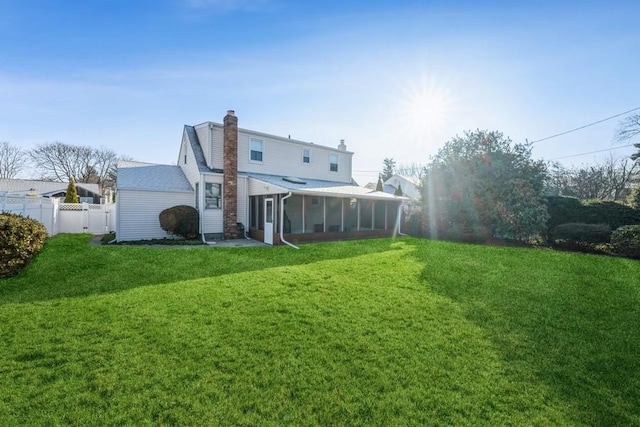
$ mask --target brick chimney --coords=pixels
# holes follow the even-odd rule
[[[223,216],[223,227],[224,239],[233,239],[238,238],[237,221],[237,170],[238,148],[238,129],[237,124],[238,120],[235,114],[234,110],[228,110],[223,122]]]

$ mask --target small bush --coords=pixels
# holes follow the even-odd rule
[[[47,237],[47,231],[44,225],[37,221],[20,215],[3,212],[0,215],[0,277],[8,277],[16,274],[24,268],[28,263],[42,248]]]
[[[610,242],[611,230],[608,224],[596,224],[574,223],[568,223],[556,226],[552,232],[552,237],[554,241],[562,240],[567,241],[581,242],[595,244]]]
[[[628,226],[623,226],[615,230],[612,234],[611,239],[611,243],[616,253],[627,257],[640,259],[640,225],[626,225]]]
[[[199,226],[199,215],[197,210],[191,206],[183,205],[179,205],[164,210],[160,213],[159,218],[160,224],[162,229],[172,234],[188,239],[193,239],[198,236]]]

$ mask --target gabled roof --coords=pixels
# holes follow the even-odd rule
[[[390,194],[373,190],[363,187],[347,184],[343,182],[328,181],[322,180],[290,177],[279,175],[272,175],[253,173],[247,173],[239,172],[240,175],[245,175],[249,177],[266,183],[299,194],[305,194],[322,196],[341,197],[352,197],[383,200],[405,200],[405,197],[400,197]]]
[[[209,168],[206,162],[206,159],[200,143],[194,126],[185,125],[185,131],[187,135],[188,140],[195,157],[199,172],[208,172],[223,173],[222,169]]]
[[[61,192],[65,192],[68,186],[68,182],[61,182],[19,179],[0,179],[0,191],[9,193],[22,194],[34,193],[45,196]],[[80,188],[100,196],[100,189],[98,184],[80,183],[76,183],[76,187]]]
[[[192,192],[193,189],[179,166],[171,165],[164,165],[134,162],[118,162],[118,169],[116,185],[116,190],[137,190],[160,191],[187,192]]]
[[[400,179],[412,184],[412,185],[417,186],[421,185],[421,182],[419,178],[412,176],[408,176],[404,175],[394,174],[388,180],[384,181],[383,185],[387,183],[394,178]]]

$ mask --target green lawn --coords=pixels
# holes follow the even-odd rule
[[[88,246],[89,236],[62,234],[48,241],[43,251],[19,277],[0,280],[0,425],[608,425],[640,425],[640,262],[627,259],[519,248],[487,247],[405,238],[304,245],[298,252],[288,247],[250,248]]]

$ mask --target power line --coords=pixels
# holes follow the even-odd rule
[[[554,138],[574,132],[594,125],[613,119],[640,109],[640,106],[632,109],[612,116],[590,123],[570,130],[563,132],[530,142],[530,144],[534,144],[540,142]]]
[[[576,154],[549,159],[549,161],[559,160],[569,158],[598,153],[616,150],[622,148],[624,148],[634,146],[634,144],[627,144],[629,145],[625,145],[612,148],[608,149],[599,150],[588,152]]]

